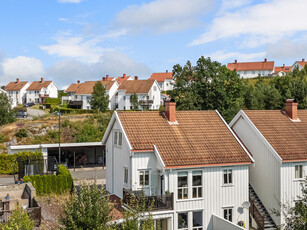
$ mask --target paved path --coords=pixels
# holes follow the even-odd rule
[[[71,171],[72,177],[76,180],[86,180],[101,179],[105,179],[106,177],[106,170],[101,167],[91,167],[89,168],[77,168],[74,172],[74,169],[69,169],[70,173]]]
[[[27,108],[27,112],[29,116],[42,116],[47,114],[42,110],[35,109],[29,108]]]
[[[14,183],[14,175],[0,175],[0,186],[3,185],[15,184]]]

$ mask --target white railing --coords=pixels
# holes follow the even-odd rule
[[[231,222],[220,217],[213,214],[212,216],[213,220],[213,230],[244,230],[245,228],[239,226]]]

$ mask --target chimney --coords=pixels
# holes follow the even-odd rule
[[[305,59],[303,57],[302,62],[305,62]]]
[[[109,80],[109,75],[106,75],[106,80]]]
[[[20,83],[18,82],[20,81],[18,77],[16,80],[16,83]]]
[[[106,81],[106,77],[103,77],[102,80],[105,81]]]
[[[166,70],[166,73],[168,73],[168,70]]]
[[[165,104],[165,112],[166,118],[167,118],[169,122],[176,122],[176,101],[175,103],[174,99],[166,99]]]
[[[286,113],[292,120],[296,120],[298,119],[297,112],[297,108],[298,104],[296,100],[294,99],[287,99],[286,102]]]
[[[237,64],[237,60],[236,59],[234,63]]]
[[[123,74],[123,78],[127,77],[126,76],[126,74]]]
[[[43,83],[44,82],[44,78],[41,78],[41,82],[39,83]]]
[[[283,69],[285,66],[285,64],[283,64]]]
[[[135,75],[134,80],[138,80],[138,76],[136,76]]]
[[[264,62],[267,62],[267,58],[266,59],[265,57]]]
[[[78,80],[77,83],[80,84],[80,80]]]

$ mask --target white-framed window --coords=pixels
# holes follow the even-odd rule
[[[124,183],[127,184],[128,184],[128,168],[126,167],[124,167]]]
[[[202,171],[193,171],[192,174],[192,194],[193,198],[198,198],[202,197]]]
[[[193,212],[193,230],[202,230],[203,228],[202,212],[203,211],[196,211],[198,212]]]
[[[295,178],[298,179],[304,178],[303,177],[303,165],[295,165]]]
[[[223,184],[232,184],[233,182],[233,180],[232,169],[226,169],[224,170],[223,171]]]
[[[114,131],[114,145],[117,146],[121,147],[122,145],[122,132],[118,131]]]
[[[233,216],[233,208],[224,208],[223,213],[224,219],[228,220],[228,221],[232,222]]]
[[[149,186],[150,184],[150,171],[148,170],[143,170],[139,171],[139,185],[142,186]]]
[[[184,230],[188,230],[188,213],[178,213],[178,229]]]
[[[178,172],[178,199],[188,199],[188,172],[186,171],[182,172]]]

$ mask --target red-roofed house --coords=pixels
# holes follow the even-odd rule
[[[167,72],[161,73],[153,73],[149,79],[152,79],[157,81],[161,90],[161,91],[165,91],[172,90],[174,85],[173,75],[172,72],[168,72],[168,70],[165,71]]]
[[[129,80],[133,80],[134,79],[130,76],[126,76],[126,74],[123,74],[123,76],[121,76],[115,79],[115,82],[116,80],[119,85],[125,81]]]
[[[288,73],[292,71],[292,70],[291,66],[285,66],[285,64],[282,65],[284,66],[277,67],[276,65],[273,75],[275,76],[279,75],[280,76],[284,76]]]
[[[248,189],[248,167],[253,163],[253,159],[217,111],[176,111],[176,103],[169,99],[165,105],[165,112],[153,111],[115,111],[102,140],[106,150],[106,187],[107,191],[123,199],[124,207],[130,196],[138,196],[143,189],[146,196],[155,202],[152,211],[152,217],[163,223],[162,230],[174,230],[181,229],[190,230],[211,229],[215,230],[228,229],[239,230],[244,228],[238,227],[239,222],[249,230]],[[223,224],[219,228],[214,225]]]
[[[302,61],[296,61],[292,66],[292,70],[295,70],[293,69],[298,68],[300,70],[302,70],[305,66],[307,64],[307,60],[306,62],[305,59],[302,59]]]
[[[263,62],[237,62],[237,60],[236,59],[234,63],[228,63],[227,66],[228,69],[233,71],[236,70],[238,74],[241,78],[252,78],[260,76],[270,76],[274,71],[274,61],[268,61],[265,58]]]
[[[19,104],[25,104],[26,102],[26,89],[29,87],[30,83],[29,85],[28,81],[20,81],[18,77],[15,82],[10,82],[5,88],[6,93],[11,102],[12,106],[12,107],[16,107]]]
[[[52,81],[45,81],[44,78],[41,78],[41,80],[32,82],[28,88],[26,89],[27,95],[26,94],[27,102],[27,103],[32,102],[36,104],[40,103],[44,103],[46,98],[57,98],[58,96],[58,88],[56,84]]]

